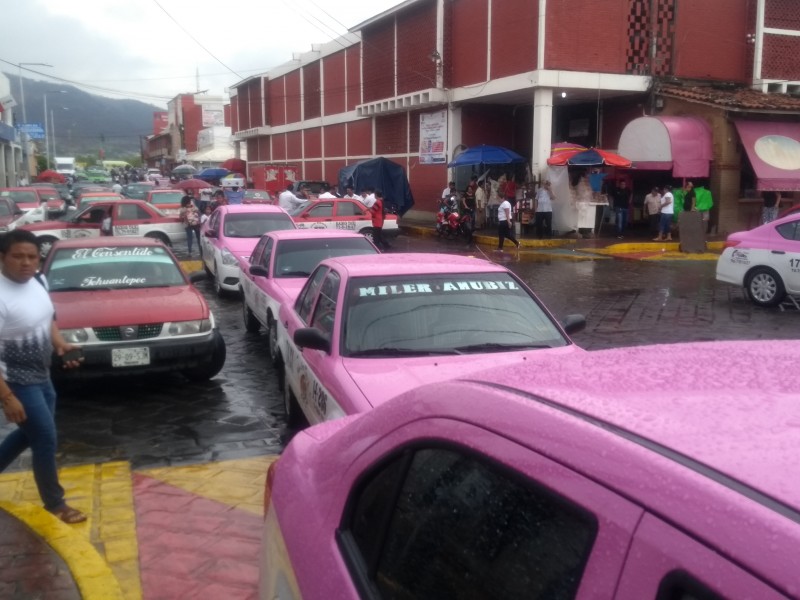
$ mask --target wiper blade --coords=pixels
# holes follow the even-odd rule
[[[75,286],[71,287],[55,288],[50,288],[49,292],[61,292],[84,291],[95,291],[99,290],[103,291],[107,291],[118,288],[106,287],[94,287],[96,286],[88,287],[84,287]]]
[[[372,349],[364,350],[353,352],[348,354],[349,357],[363,357],[367,356],[371,358],[382,357],[415,356],[425,356],[452,355],[461,354],[460,350],[451,348],[443,349],[424,350],[420,349],[396,348],[374,348]]]
[[[472,345],[460,346],[454,349],[458,351],[466,353],[489,351],[487,352],[498,351],[516,350],[527,349],[539,349],[552,348],[552,346],[548,344],[514,343],[481,343]]]

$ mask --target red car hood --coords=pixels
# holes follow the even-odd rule
[[[51,297],[55,306],[58,324],[61,329],[84,327],[103,327],[201,319],[208,318],[209,311],[204,299],[192,286],[186,286],[163,288],[146,288],[122,290],[107,290],[64,292],[51,292]]]
[[[472,374],[490,367],[506,369],[510,372],[519,369],[535,369],[536,360],[554,356],[565,356],[586,351],[573,344],[562,347],[521,351],[421,357],[397,358],[341,358],[343,366],[373,407],[383,403],[393,397],[424,384],[439,382],[460,378],[468,378]]]

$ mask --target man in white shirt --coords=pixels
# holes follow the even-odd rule
[[[287,189],[279,195],[279,206],[285,210],[289,211],[301,205],[304,201],[295,195],[292,190],[292,185],[291,183],[287,185]]]
[[[374,192],[375,191],[373,187],[366,187],[362,193],[362,202],[367,208],[371,208],[376,202],[376,198]]]
[[[664,192],[661,198],[660,215],[660,224],[658,236],[653,241],[672,241],[671,229],[674,212],[674,198],[671,189],[671,185],[666,185],[663,189]]]
[[[456,185],[454,181],[450,181],[448,185],[442,192],[441,198],[446,201],[449,197],[453,195],[457,195]]]
[[[338,197],[332,193],[330,184],[324,184],[322,193],[317,197],[320,199],[334,199]]]
[[[354,191],[352,186],[347,186],[345,195],[342,197],[345,199],[355,200],[356,199],[361,199],[361,197],[354,194]]]
[[[651,232],[654,234],[658,234],[659,230],[661,205],[662,198],[658,187],[654,186],[649,194],[646,195],[644,199],[644,210],[650,225]]]

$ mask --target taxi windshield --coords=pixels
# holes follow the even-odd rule
[[[274,277],[279,278],[308,277],[320,262],[325,259],[339,256],[369,254],[378,254],[377,249],[364,237],[345,238],[282,240],[277,246],[275,261]]]
[[[151,197],[151,203],[155,205],[176,204],[180,204],[183,193],[179,192],[173,192],[153,193]]]
[[[183,273],[165,248],[150,246],[105,246],[86,248],[63,248],[57,250],[45,273],[51,292],[105,290],[182,286],[186,284]]]
[[[420,353],[429,354],[454,354],[477,352],[494,352],[563,346],[569,344],[552,320],[535,299],[507,272],[464,274],[428,274],[416,276],[390,276],[357,278],[350,280],[346,294],[347,302],[343,319],[342,354],[346,356],[369,356],[373,357]]]
[[[3,191],[2,195],[9,198],[18,204],[28,204],[32,203],[37,204],[39,203],[39,197],[36,192],[30,191]]]
[[[267,213],[230,213],[225,216],[223,231],[224,236],[230,238],[260,238],[263,234],[271,231],[286,230],[295,228],[294,222],[285,214],[281,212]]]

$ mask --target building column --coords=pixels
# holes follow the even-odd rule
[[[462,126],[462,111],[461,107],[448,107],[447,114],[447,142],[446,155],[448,163],[453,160],[453,152],[462,142],[463,129]],[[448,181],[452,179],[452,171],[448,170]]]
[[[550,155],[552,135],[553,103],[553,90],[549,88],[542,88],[536,87],[534,93],[533,128],[533,137],[531,163],[531,175],[537,179],[541,178],[547,166],[546,160]]]
[[[10,146],[4,143],[0,143],[0,184],[4,187],[9,187],[16,186],[16,182],[10,183],[7,177],[7,165],[8,161],[7,156],[7,148],[10,149]]]

